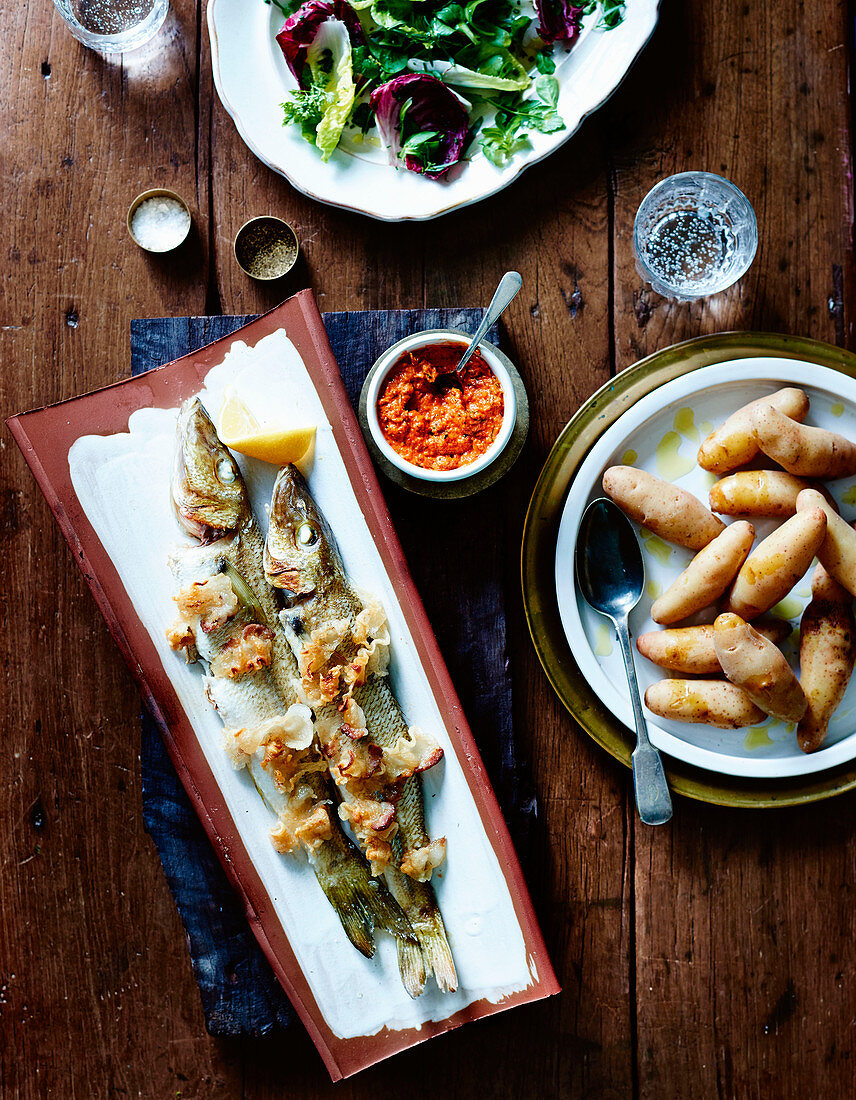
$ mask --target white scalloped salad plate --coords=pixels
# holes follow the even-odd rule
[[[807,422],[856,439],[856,380],[834,370],[793,359],[751,358],[701,368],[667,383],[633,405],[594,444],[571,485],[561,520],[556,549],[556,586],[561,619],[573,656],[592,688],[619,720],[632,729],[633,721],[622,661],[608,621],[590,608],[576,588],[572,556],[582,513],[590,501],[603,495],[601,480],[604,469],[615,464],[632,464],[687,489],[704,502],[716,477],[697,466],[695,459],[700,440],[741,405],[790,384],[803,388],[812,402]],[[734,776],[780,778],[815,773],[856,758],[856,676],[832,720],[824,748],[808,756],[799,749],[793,727],[771,719],[750,729],[730,730],[666,720],[645,711],[652,742],[665,753],[699,767]],[[693,554],[641,532],[647,587],[630,620],[632,637],[660,627],[649,617],[652,601],[683,571]],[[798,669],[798,623],[810,595],[811,569],[773,612],[790,620],[795,630],[782,649]],[[856,479],[850,478],[827,483],[844,516],[852,521],[856,504]],[[670,674],[634,652],[641,691]],[[758,541],[774,529],[778,521],[753,519]]]
[[[558,107],[567,129],[553,134],[531,133],[531,147],[518,153],[502,168],[495,167],[477,148],[470,160],[449,172],[449,177],[439,182],[391,164],[385,149],[366,143],[343,142],[325,164],[318,150],[303,139],[297,126],[284,126],[281,104],[297,86],[274,39],[284,21],[281,10],[260,0],[210,0],[207,8],[214,80],[220,99],[247,146],[262,161],[310,198],[386,221],[427,220],[483,199],[509,185],[521,172],[567,142],[588,114],[598,108],[615,90],[654,31],[660,0],[627,0],[624,21],[609,32],[597,28],[597,14],[588,17],[578,40],[567,54],[558,47],[555,54],[560,91]]]

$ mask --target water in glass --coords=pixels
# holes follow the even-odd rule
[[[54,0],[54,4],[74,36],[85,45],[101,52],[126,52],[140,47],[152,38],[162,26],[167,14],[169,0]]]
[[[757,246],[757,225],[752,207],[739,189],[721,177],[707,173],[692,172],[669,177],[651,190],[641,204],[634,225],[634,248],[640,272],[653,289],[667,297],[689,300],[721,292],[741,278],[752,262]]]

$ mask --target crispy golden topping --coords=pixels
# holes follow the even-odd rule
[[[384,675],[388,667],[389,659],[390,637],[386,615],[382,605],[372,596],[362,595],[363,609],[355,618],[352,630],[352,640],[361,651],[365,651],[365,675]]]
[[[289,751],[281,754],[272,760],[266,767],[272,776],[275,784],[282,793],[290,795],[300,787],[305,776],[314,772],[322,773],[326,771],[326,765],[324,761],[312,753],[293,753]],[[307,790],[311,796],[311,791],[307,786]]]
[[[419,727],[413,726],[408,729],[408,734],[397,739],[393,746],[384,750],[383,755],[384,772],[392,780],[409,777],[419,772],[424,771],[438,763],[443,755],[443,750],[434,739],[425,733]]]
[[[311,712],[305,705],[297,703],[289,707],[284,715],[277,715],[253,727],[224,730],[225,748],[234,766],[239,769],[245,766],[247,762],[260,748],[274,744],[273,755],[283,756],[286,750],[294,750],[299,753],[311,746],[314,734]]]
[[[253,623],[235,630],[222,649],[210,663],[211,675],[236,678],[251,672],[255,672],[270,665],[273,633],[268,627]]]
[[[318,673],[315,681],[318,701],[322,703],[329,703],[335,701],[339,694],[339,683],[342,672],[342,665],[336,665]]]
[[[174,598],[182,618],[192,628],[197,622],[203,632],[209,633],[225,625],[236,614],[238,607],[238,600],[228,576],[221,574],[217,574],[202,582],[194,582],[180,591]]]
[[[196,648],[194,632],[190,624],[186,620],[179,618],[166,630],[166,637],[172,649],[176,651],[184,651],[187,664],[194,663],[198,658],[198,652]]]
[[[291,815],[282,814],[270,831],[270,836],[274,849],[281,854],[290,854],[297,846],[298,842],[295,832],[295,824],[288,819]]]
[[[304,682],[310,683],[324,669],[340,644],[348,634],[349,622],[348,618],[339,618],[316,628],[311,632],[310,639],[303,649],[300,658],[300,669]]]
[[[337,619],[314,629],[300,656],[300,669],[304,691],[314,705],[339,701],[346,702],[352,698],[355,689],[365,683],[369,675],[385,675],[388,666],[390,638],[385,614],[380,604],[372,599],[351,623],[347,618]],[[356,652],[347,660],[342,654],[343,649]]]
[[[354,737],[353,727],[347,727],[351,732],[345,732],[345,727],[340,726],[332,735],[322,743],[322,751],[330,763],[330,770],[336,784],[347,787],[352,780],[364,780],[379,774],[382,768],[383,753],[380,747],[371,741]]]
[[[400,865],[401,871],[409,877],[421,882],[427,881],[431,878],[433,870],[444,862],[446,853],[446,838],[439,838],[425,846],[417,849],[412,849],[406,853]]]
[[[388,832],[390,825],[394,823],[395,808],[392,803],[364,798],[356,798],[341,804],[339,809],[340,817],[352,823],[355,829],[361,835],[365,835],[369,830],[377,833]]]
[[[373,833],[365,839],[365,855],[370,865],[370,872],[373,877],[378,877],[389,867],[393,859],[393,852],[391,843]]]
[[[313,804],[311,798],[294,799],[280,815],[277,822],[270,831],[271,840],[274,847],[280,853],[289,854],[300,844],[309,851],[315,850],[333,834],[328,808],[322,804]]]
[[[331,837],[332,827],[328,810],[325,805],[317,804],[314,809],[295,829],[295,837],[310,851],[314,850]]]
[[[339,808],[339,817],[350,823],[363,848],[371,865],[371,874],[376,877],[381,874],[392,861],[393,853],[390,841],[398,830],[398,826],[394,819],[396,807],[391,803],[377,799],[355,798],[341,804]]]

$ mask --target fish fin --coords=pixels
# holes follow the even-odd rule
[[[417,943],[417,939],[406,915],[389,891],[385,883],[380,879],[371,877],[367,871],[365,885],[361,895],[361,900],[375,927],[391,934],[400,942]]]
[[[427,926],[420,927],[418,934],[420,945],[427,964],[428,974],[432,973],[440,992],[456,992],[458,982],[455,965],[444,924],[438,908],[430,916]]]
[[[427,977],[425,962],[422,950],[417,940],[406,940],[400,937],[397,942],[398,954],[398,964],[402,982],[407,993],[413,998],[417,997],[423,992]]]
[[[373,937],[373,924],[361,901],[348,883],[326,882],[319,875],[318,880],[328,900],[333,907],[349,940],[358,951],[367,958],[372,958],[376,950]]]
[[[413,953],[405,953],[399,944],[399,967],[405,987],[412,997],[421,993],[427,978],[433,974],[438,987],[443,992],[454,992],[457,987],[457,975],[445,928],[433,888],[430,883],[422,883],[408,877],[395,867],[389,867],[386,872],[386,879],[392,893],[406,914],[418,940],[424,974],[420,976]]]
[[[312,861],[316,876],[322,889],[336,912],[351,943],[367,958],[373,957],[375,950],[373,931],[377,928],[387,931],[399,940],[407,940],[415,943],[415,937],[408,919],[383,882],[371,877],[368,866],[357,850],[341,832],[336,832],[313,854]]]

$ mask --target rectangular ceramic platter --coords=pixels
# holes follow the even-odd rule
[[[153,372],[63,404],[13,418],[10,424],[160,725],[177,769],[244,902],[256,935],[336,1080],[460,1023],[558,991],[507,831],[408,572],[311,293],[303,292],[233,335]],[[376,957],[367,961],[350,945],[307,864],[276,854],[267,836],[272,821],[245,771],[234,772],[222,747],[222,722],[202,695],[202,668],[186,665],[167,645],[163,631],[174,616],[173,581],[166,562],[171,550],[190,541],[177,526],[168,496],[177,406],[195,392],[215,414],[227,386],[233,387],[261,419],[319,426],[310,488],[337,536],[345,566],[356,585],[378,595],[387,610],[393,640],[391,678],[408,720],[435,735],[445,750],[444,761],[424,778],[426,813],[431,836],[447,836],[449,857],[434,882],[458,970],[459,991],[442,996],[431,981],[420,998],[410,999],[400,983],[393,940],[379,933]],[[263,529],[276,470],[258,461],[240,459],[256,515]]]

